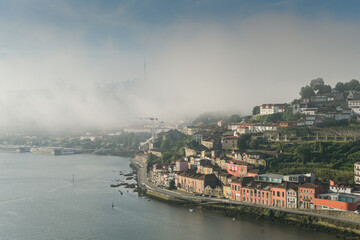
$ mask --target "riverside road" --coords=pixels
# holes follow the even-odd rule
[[[131,160],[133,164],[137,167],[137,173],[138,183],[139,187],[150,190],[172,197],[176,199],[184,200],[192,202],[213,203],[219,203],[237,205],[257,207],[285,212],[288,213],[324,218],[360,225],[360,221],[354,220],[341,218],[334,216],[320,214],[296,209],[289,209],[270,206],[265,206],[261,205],[261,206],[254,204],[235,201],[227,199],[223,199],[207,197],[197,196],[191,195],[188,193],[183,193],[179,191],[174,191],[160,188],[156,186],[152,183],[147,180],[147,175],[146,162],[145,162],[135,158]]]

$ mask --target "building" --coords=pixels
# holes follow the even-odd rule
[[[306,182],[315,184],[315,174],[311,173],[306,173],[308,174],[292,174],[283,176],[283,180],[287,182],[298,183],[300,183],[301,184]]]
[[[360,208],[360,195],[358,194],[339,193],[329,192],[330,193],[319,194],[317,198],[314,199],[313,204],[315,205],[315,209],[322,210],[333,210],[348,211],[352,211],[359,210]]]
[[[222,149],[227,149],[236,150],[237,148],[237,143],[238,137],[234,136],[224,136],[226,137],[222,137],[221,141]]]
[[[260,182],[264,182],[276,184],[284,182],[283,181],[283,175],[270,173],[265,173],[267,174],[262,174],[258,175],[255,177],[255,181]]]
[[[223,191],[222,187],[218,186],[212,187],[211,185],[207,185],[204,190],[204,194],[208,196],[212,196],[220,198],[223,196]]]
[[[298,208],[298,185],[294,184],[290,184],[286,192],[286,207],[289,208]]]
[[[287,106],[287,104],[262,104],[260,107],[260,115],[267,115],[274,114],[280,112],[284,112],[286,110]]]
[[[360,162],[356,162],[354,165],[354,183],[360,185]]]
[[[216,148],[217,142],[217,140],[215,138],[209,137],[204,138],[204,136],[201,140],[201,144],[207,148],[209,149],[213,149]]]
[[[218,181],[215,175],[214,174],[210,174],[206,175],[194,172],[189,170],[190,171],[183,172],[179,172],[175,173],[175,186],[179,189],[189,192],[193,193],[204,194],[205,190],[205,187],[209,185],[213,188],[217,185]]]
[[[299,186],[298,194],[299,198],[298,200],[299,204],[299,208],[304,209],[314,209],[314,200],[317,196],[325,191],[326,190],[322,187],[321,186],[310,183],[305,183]]]
[[[296,127],[298,126],[297,121],[281,121],[279,124],[279,126],[284,128],[285,127]]]
[[[175,166],[175,167],[174,171],[187,171],[189,167],[189,166],[188,162],[183,159],[176,161]]]
[[[272,196],[271,195],[271,190],[269,184],[265,183],[256,183],[252,177],[246,177],[232,181],[231,186],[231,192],[230,199],[235,201],[244,202],[255,204],[271,206],[272,202],[271,201]]]
[[[238,177],[242,177],[247,176],[248,172],[253,169],[254,169],[254,165],[248,163],[243,161],[231,160],[226,163],[226,169],[228,173],[234,176]]]
[[[286,200],[287,198],[287,189],[288,183],[286,182],[282,182],[284,183],[275,184],[270,187],[270,188],[272,195],[272,206],[281,207],[286,208],[287,204]]]
[[[149,151],[149,155],[151,152],[151,154],[156,156],[160,158],[162,157],[162,150],[158,149],[150,149]]]
[[[212,162],[211,160],[206,159],[202,159],[202,161],[201,159],[197,168],[197,172],[203,174],[212,174],[214,173],[214,169],[215,167]]]

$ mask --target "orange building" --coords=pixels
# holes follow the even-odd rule
[[[313,184],[309,183],[305,183],[301,185],[300,185],[298,189],[298,194],[299,198],[298,202],[299,204],[299,208],[304,209],[314,209],[314,200],[318,195],[319,194],[324,192],[325,191],[324,188],[318,185]]]
[[[315,207],[315,209],[320,210],[333,210],[352,211],[359,210],[360,208],[360,202],[351,203],[347,202],[337,201],[327,199],[315,198],[313,201],[313,203]]]
[[[272,206],[283,207],[285,208],[287,204],[286,200],[287,194],[286,195],[287,189],[287,184],[285,181],[284,183],[278,184],[271,186],[272,200]]]
[[[271,206],[271,191],[268,183],[258,183],[254,181],[254,178],[250,177],[244,177],[244,178],[232,181],[231,186],[231,194],[230,199],[232,200],[249,203],[262,205],[266,205]]]

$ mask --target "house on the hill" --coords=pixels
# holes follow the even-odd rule
[[[266,115],[274,114],[280,112],[284,112],[286,110],[287,106],[287,104],[262,104],[260,107],[260,114],[261,116]]]

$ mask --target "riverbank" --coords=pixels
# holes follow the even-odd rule
[[[139,189],[150,198],[173,204],[191,205],[193,207],[214,211],[230,217],[249,217],[254,218],[260,221],[272,221],[280,223],[292,225],[306,229],[328,233],[335,235],[341,239],[360,239],[360,223],[353,220],[339,219],[333,216],[321,215],[317,213],[308,212],[297,210],[270,208],[248,204],[222,199],[217,199],[202,197],[190,196],[176,192],[159,188],[147,181],[146,164],[146,156],[137,156],[131,159],[131,164],[137,172],[137,178]]]
[[[220,214],[233,218],[248,218],[255,219],[260,222],[263,221],[269,221],[298,227],[309,230],[327,233],[337,236],[340,239],[353,240],[360,239],[360,225],[358,224],[350,223],[324,218],[305,215],[301,215],[296,213],[289,213],[278,210],[267,209],[260,207],[235,205],[227,203],[214,203],[190,201],[177,199],[169,195],[163,194],[150,189],[151,190],[146,190],[146,196],[152,199],[159,200],[167,203],[188,206],[197,210],[205,210],[214,211]]]

